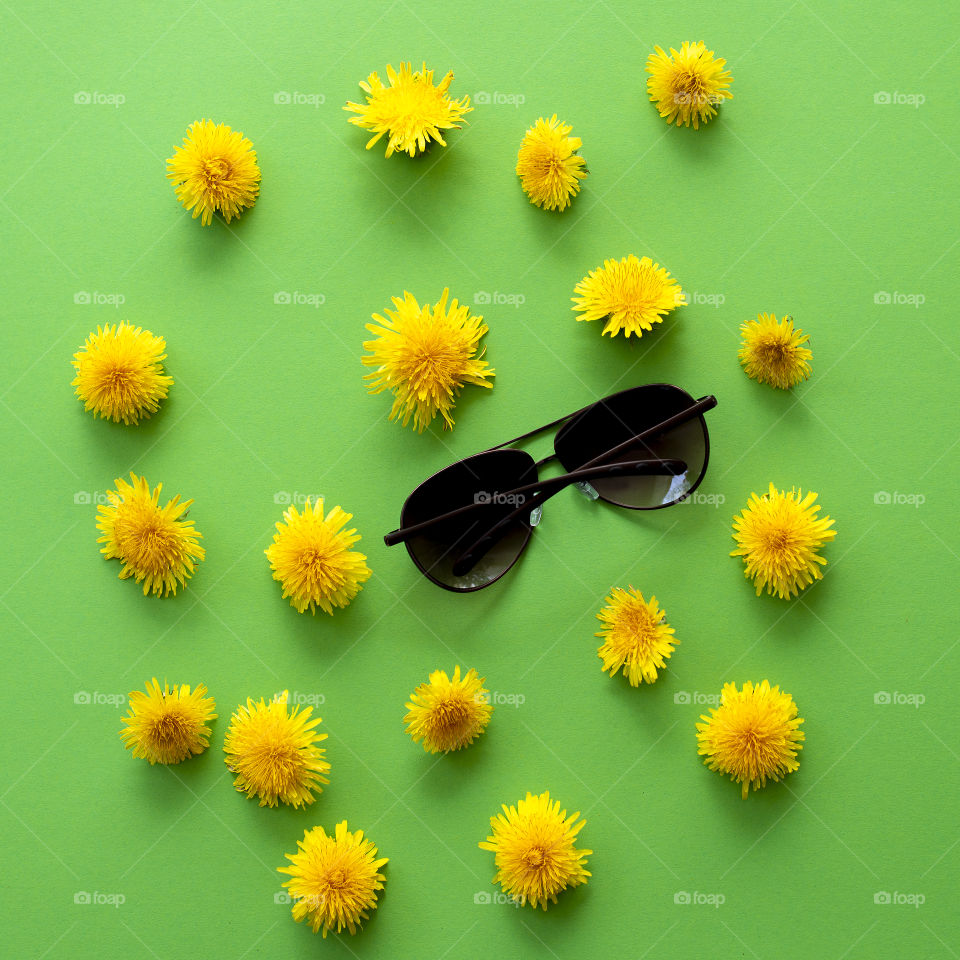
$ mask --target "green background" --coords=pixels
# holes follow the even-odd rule
[[[4,938],[15,957],[584,957],[957,957],[958,774],[956,576],[957,340],[958,17],[933,4],[779,3],[369,3],[66,5],[45,1],[0,5],[6,64],[0,229],[6,263],[2,335],[5,480],[2,617],[7,677],[3,702]],[[571,491],[550,502],[526,557],[504,582],[471,596],[447,594],[419,576],[403,551],[381,545],[408,491],[439,467],[629,385],[665,381],[713,395],[711,468],[700,492],[724,500],[642,515],[589,503]],[[414,433],[388,421],[389,399],[365,394],[360,361],[365,322],[404,290],[433,301],[444,287],[471,306],[480,291],[524,298],[483,307],[494,390],[466,389],[453,433]],[[287,688],[320,701],[333,782],[308,810],[262,809],[233,790],[219,748],[234,705]],[[146,598],[98,555],[93,502],[131,468],[193,500],[208,559],[177,598]],[[545,789],[583,816],[593,878],[546,913],[474,901],[492,888],[493,855],[477,848],[500,804]],[[369,833],[390,862],[380,908],[359,936],[321,940],[277,902],[280,866],[306,827],[346,820]],[[319,494],[352,512],[374,575],[351,607],[332,616],[300,616],[281,598],[264,556],[284,494]],[[748,798],[697,758],[694,722],[725,681],[766,678],[796,697],[808,736],[797,774]],[[824,579],[792,603],[755,595],[730,551],[730,516],[769,481],[815,489],[838,528]],[[426,159],[384,158],[341,111],[368,73],[404,59],[455,72],[454,95],[498,94]],[[72,395],[70,357],[96,325],[125,319],[166,337],[174,388],[159,414],[136,429],[94,420]],[[263,174],[262,199],[237,222],[203,228],[178,206],[163,165],[192,120],[222,120],[253,139]],[[573,284],[605,258],[649,254],[676,275],[692,302],[639,342],[610,341],[570,312]],[[208,685],[220,713],[209,752],[179,767],[151,767],[122,750],[117,699],[151,678]],[[484,738],[461,755],[430,757],[406,738],[404,700],[432,669],[476,666],[493,692],[525,701],[498,709]],[[594,616],[611,586],[631,584],[660,599],[682,642],[658,683],[637,690],[600,672]],[[735,99],[701,132],[667,127],[646,99],[643,65],[652,47],[702,39],[729,62]],[[524,129],[556,111],[582,139],[591,176],[562,216],[529,205],[512,170]],[[813,378],[790,394],[748,381],[736,362],[740,323],[762,311],[791,314],[812,339]],[[123,895],[122,906],[74,904],[77,892]],[[322,106],[274,102],[278,92],[323,94]],[[274,303],[279,292],[323,296],[322,306]],[[120,106],[74,102],[77,92],[124,96]],[[722,906],[675,903],[681,893],[724,897]]]

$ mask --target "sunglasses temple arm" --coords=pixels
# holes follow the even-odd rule
[[[644,440],[649,437],[666,431],[700,415],[716,406],[718,401],[712,396],[706,396],[697,401],[691,406],[658,424],[647,429],[599,455],[592,460],[584,464],[580,469],[596,466],[611,458],[621,454],[635,444]]]
[[[623,462],[581,469],[552,479],[543,484],[540,490],[502,518],[459,556],[453,565],[452,572],[458,576],[467,573],[502,535],[504,530],[521,517],[540,507],[560,490],[572,484],[596,479],[623,476],[642,476],[646,475],[673,476],[683,475],[687,468],[687,462],[676,459],[666,460],[650,460]]]
[[[647,460],[598,465],[542,480],[506,491],[496,491],[497,498],[512,498],[535,492],[533,497],[524,497],[524,502],[503,521],[511,521],[516,516],[533,509],[569,485],[596,478],[623,475],[678,475],[688,467],[683,460],[667,460]],[[472,503],[413,525],[395,530],[384,536],[386,546],[393,546],[439,523],[456,518],[491,504],[492,500],[479,500]]]

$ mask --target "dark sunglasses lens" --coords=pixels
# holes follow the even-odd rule
[[[454,564],[462,554],[503,518],[513,512],[518,504],[508,491],[537,480],[537,468],[530,454],[517,450],[500,450],[480,454],[446,468],[420,485],[407,500],[401,513],[401,527],[411,526],[475,502],[482,506],[463,515],[431,526],[421,534],[411,537],[405,542],[410,556],[427,577],[440,585],[456,591],[467,592],[488,585],[504,574],[520,556],[531,535],[529,514],[523,513],[503,529],[503,533],[469,570],[459,576],[453,573]]]
[[[651,385],[628,390],[599,402],[565,425],[557,434],[555,448],[559,460],[567,471],[572,471],[622,443],[692,406],[696,402],[686,392],[670,385]],[[591,484],[602,499],[617,505],[645,509],[669,505],[682,499],[698,485],[704,473],[708,448],[706,424],[700,415],[667,430],[653,434],[626,447],[607,462],[622,462],[647,459],[676,459],[686,462],[686,470],[680,475],[627,476],[592,480]]]

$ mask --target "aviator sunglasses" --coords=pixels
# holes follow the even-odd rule
[[[561,490],[573,484],[588,498],[635,510],[661,509],[683,501],[701,484],[709,460],[709,436],[703,414],[718,404],[713,395],[695,399],[677,386],[654,383],[621,391],[518,437],[446,467],[419,485],[408,497],[401,510],[400,527],[383,537],[388,547],[402,542],[419,570],[436,585],[455,592],[472,592],[496,582],[517,562],[540,519],[543,504]],[[537,462],[526,452],[511,446],[555,427],[554,453]],[[556,459],[566,472],[550,478],[539,478],[539,468]]]

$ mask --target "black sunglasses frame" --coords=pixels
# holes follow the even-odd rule
[[[708,468],[710,452],[709,432],[702,414],[717,406],[716,397],[708,395],[696,400],[684,390],[671,384],[657,383],[635,386],[599,399],[573,412],[526,433],[446,466],[421,482],[407,498],[401,510],[401,521],[411,498],[424,486],[455,466],[468,464],[475,457],[509,448],[555,427],[560,427],[554,441],[581,416],[598,406],[635,392],[659,389],[675,390],[689,399],[690,406],[601,453],[575,470],[556,477],[544,478],[503,493],[504,497],[537,491],[532,497],[527,498],[511,513],[499,520],[458,558],[458,564],[470,564],[467,568],[499,539],[495,533],[523,515],[531,513],[558,492],[568,486],[603,477],[670,473],[686,465],[676,460],[657,460],[602,462],[651,435],[663,433],[695,418],[701,419],[704,441],[704,459],[699,475],[681,497],[669,502],[643,506],[616,502],[595,490],[596,497],[614,506],[636,510],[657,510],[677,505],[690,497],[700,485]],[[415,524],[392,531],[384,536],[385,545],[390,546],[403,542],[412,561],[425,578],[440,587],[454,593],[476,592],[493,584],[510,571],[523,554],[533,533],[533,525],[527,523],[523,542],[519,545],[516,556],[503,571],[484,583],[466,587],[458,587],[443,582],[433,576],[410,547],[409,538],[440,522],[456,518],[486,505],[481,501],[476,501]],[[539,475],[540,467],[559,457],[555,450],[551,455],[532,462]]]

